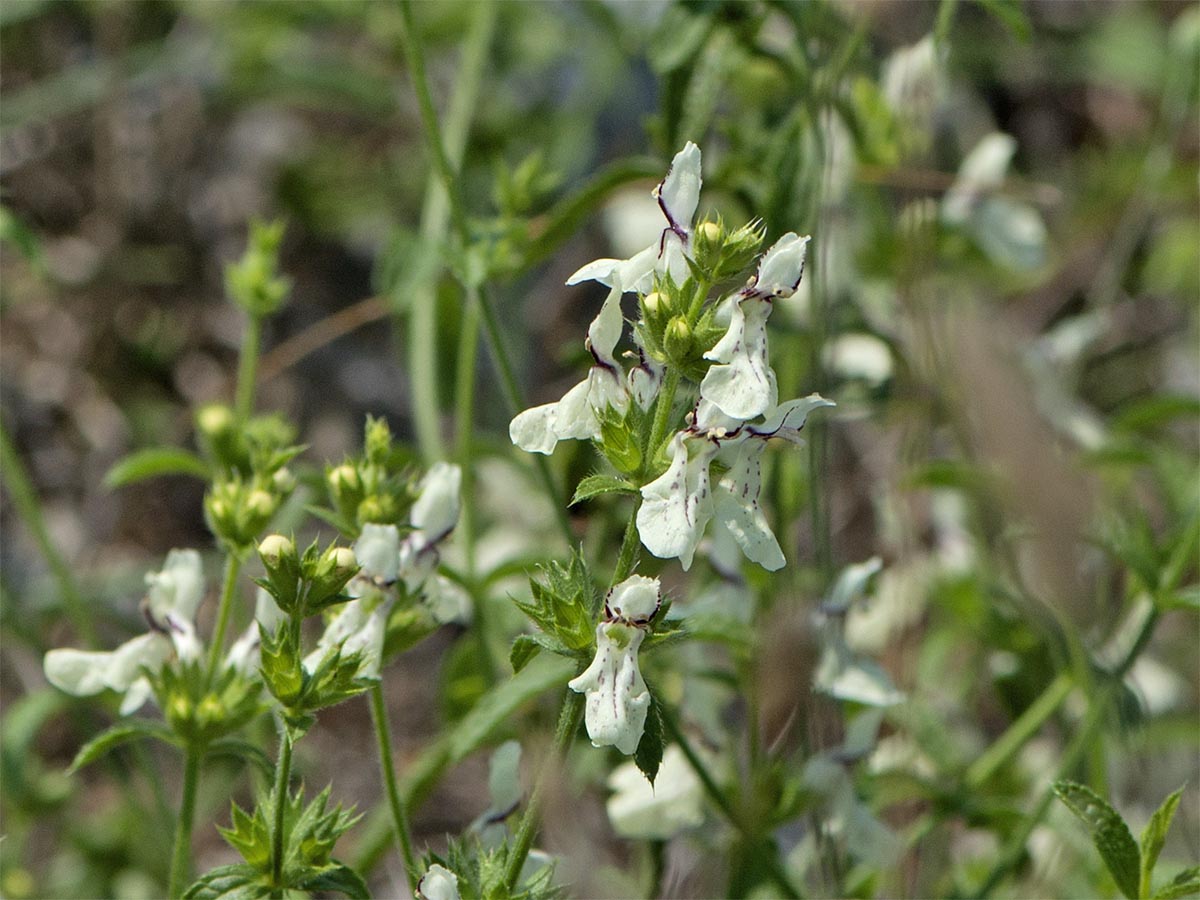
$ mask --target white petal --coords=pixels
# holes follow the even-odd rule
[[[763,446],[756,441],[754,446],[743,444],[734,464],[720,480],[715,500],[715,516],[730,533],[748,558],[769,571],[779,570],[785,563],[785,558],[758,502],[761,484],[760,464]]]
[[[583,266],[570,276],[565,283],[569,285],[574,285],[585,281],[594,280],[611,287],[612,274],[625,261],[609,258],[600,258]]]
[[[700,396],[717,406],[724,413],[736,419],[746,420],[759,416],[774,404],[777,398],[774,374],[768,365],[766,323],[771,311],[771,302],[755,298],[748,298],[735,305],[727,334],[704,356],[722,363],[710,367],[701,384]]]
[[[460,900],[457,876],[451,871],[438,864],[432,864],[418,882],[418,896],[424,900]]]
[[[660,583],[658,579],[633,574],[612,589],[606,599],[606,606],[614,616],[632,622],[643,622],[650,619],[658,609],[661,603]]]
[[[712,512],[708,466],[716,447],[706,443],[693,458],[681,432],[672,441],[670,449],[672,461],[665,474],[642,488],[643,503],[638,511],[636,521],[642,544],[654,555],[660,558],[679,558],[684,569],[689,568],[697,546]]]
[[[548,455],[552,453],[558,441],[558,437],[553,428],[557,403],[551,403],[528,409],[518,414],[510,423],[509,432],[512,443],[527,452],[534,452]]]
[[[643,630],[618,623],[602,623],[596,627],[597,655],[587,670],[567,684],[573,691],[586,694],[585,711],[585,725],[594,746],[615,746],[620,752],[630,755],[635,752],[642,736],[650,702],[649,693],[638,667],[637,653],[644,636]]]
[[[372,523],[366,523],[353,546],[355,557],[361,568],[361,574],[372,579],[380,579],[387,584],[396,580],[398,572],[400,538],[397,526]]]
[[[143,668],[154,672],[161,668],[170,656],[172,649],[172,642],[159,633],[149,633],[134,638],[121,645],[112,652],[112,658],[105,675],[108,688],[124,693],[140,677]]]
[[[616,368],[617,364],[614,354],[615,348],[620,339],[623,329],[623,320],[620,307],[621,287],[619,282],[614,284],[599,312],[590,325],[588,331],[587,346],[599,363]]]
[[[200,555],[195,549],[174,549],[168,553],[162,569],[158,572],[148,573],[145,577],[150,615],[160,623],[172,612],[191,621],[205,593],[204,577]]]
[[[664,212],[672,224],[689,233],[698,204],[702,181],[701,166],[701,150],[691,141],[675,156],[664,180],[655,191]]]
[[[682,285],[691,275],[691,270],[686,261],[685,246],[682,239],[672,231],[665,231],[661,239],[661,245],[656,270],[661,273],[669,274],[677,285]],[[652,287],[652,280],[647,282],[639,289],[643,294]]]
[[[473,618],[473,608],[470,596],[462,586],[440,574],[426,580],[424,587],[424,601],[439,624],[457,623],[468,624]]]
[[[611,288],[619,284],[624,292],[635,292],[646,293],[651,289],[653,273],[658,270],[659,256],[659,240],[626,260],[604,258],[596,260],[580,268],[567,281],[568,286],[589,280],[596,281]]]
[[[153,693],[151,685],[148,679],[142,677],[134,681],[127,690],[119,708],[120,715],[129,715],[141,708],[147,700],[151,698]]]
[[[619,376],[620,368],[615,371],[601,366],[593,366],[588,376],[587,404],[594,413],[600,412],[607,408],[612,408],[623,414],[627,409],[629,402],[629,394]],[[599,421],[593,416],[596,431],[587,437],[599,437]]]
[[[559,440],[568,439],[590,439],[599,436],[600,431],[599,424],[590,398],[593,391],[593,381],[591,373],[597,370],[593,367],[588,377],[566,393],[556,406],[552,426],[554,433]]]
[[[614,769],[607,782],[614,793],[607,802],[606,808],[615,832],[624,838],[646,840],[667,840],[686,829],[703,823],[703,787],[677,744],[671,744],[666,750],[653,786],[632,761]]]
[[[274,633],[278,626],[288,619],[288,615],[281,610],[274,599],[267,590],[259,586],[256,596],[255,621],[260,624],[270,633]]]
[[[50,650],[45,656],[43,667],[47,679],[52,685],[69,694],[76,696],[90,696],[100,692],[107,687],[105,674],[111,659],[111,652],[91,652],[68,648]]]
[[[799,434],[805,423],[808,416],[813,410],[824,407],[832,407],[837,405],[815,393],[803,398],[788,401],[767,412],[764,423],[746,428],[749,434],[767,438],[777,437],[794,442],[800,442]]]
[[[411,524],[422,533],[426,543],[437,543],[457,525],[460,509],[460,498],[462,474],[460,466],[438,461],[428,471],[422,481],[419,495],[413,506],[411,514]]]
[[[753,289],[755,293],[777,298],[790,297],[798,287],[803,274],[807,247],[811,237],[801,237],[790,231],[782,237],[765,253],[760,262],[756,281]]]

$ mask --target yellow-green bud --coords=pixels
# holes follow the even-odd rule
[[[721,240],[723,236],[723,230],[718,223],[711,221],[705,221],[699,225],[696,231],[698,237],[712,244],[718,244]]]
[[[245,503],[246,509],[256,517],[264,519],[268,518],[275,512],[276,502],[270,493],[262,489],[254,489],[248,496]]]
[[[348,547],[333,547],[327,551],[326,556],[336,574],[343,575],[355,572],[359,567],[356,557],[352,549]]]
[[[196,720],[202,726],[221,721],[225,716],[225,709],[218,697],[212,694],[206,694],[196,707]]]
[[[643,297],[643,305],[647,312],[651,314],[657,313],[661,306],[664,298],[658,291],[653,291]]]
[[[665,330],[663,340],[664,348],[669,358],[677,365],[683,364],[691,354],[694,342],[692,330],[683,316],[676,316],[669,321]]]
[[[192,704],[189,698],[183,695],[175,695],[170,699],[166,715],[167,719],[172,722],[179,723],[188,722],[191,718],[193,710]]]
[[[294,490],[296,483],[295,477],[286,466],[276,471],[272,477],[272,485],[277,492],[282,495],[289,494]]]
[[[360,484],[358,473],[354,466],[347,464],[342,464],[332,469],[327,477],[331,489],[336,495],[359,490]]]
[[[358,521],[362,523],[383,523],[388,521],[389,517],[387,513],[391,504],[385,502],[385,498],[378,495],[373,495],[366,498],[360,503],[357,511]]]
[[[202,407],[196,414],[197,428],[206,435],[214,436],[226,433],[234,427],[234,417],[232,411],[224,404],[214,403]]]
[[[282,534],[272,534],[264,538],[258,547],[258,553],[268,567],[276,567],[282,558],[295,554],[296,549],[292,540]]]

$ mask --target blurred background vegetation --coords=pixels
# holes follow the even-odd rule
[[[557,552],[544,507],[516,489],[530,464],[507,447],[508,409],[460,282],[485,283],[529,402],[549,401],[575,380],[596,293],[561,284],[583,261],[640,248],[649,189],[685,139],[705,152],[705,209],[734,224],[761,215],[772,239],[790,229],[815,236],[805,291],[771,320],[782,397],[819,390],[839,401],[838,417],[811,437],[811,454],[776,463],[774,504],[791,566],[756,622],[770,636],[756,653],[764,734],[793,728],[809,753],[841,741],[841,717],[807,695],[813,640],[806,616],[838,567],[879,553],[887,568],[855,634],[911,699],[885,726],[893,760],[856,771],[859,790],[906,844],[886,866],[844,851],[867,875],[831,875],[842,891],[929,897],[984,881],[1079,725],[1097,669],[1120,656],[1125,624],[1148,602],[1163,618],[1104,727],[1073,771],[1141,822],[1171,789],[1191,783],[1167,855],[1187,863],[1200,857],[1196,584],[1200,249],[1197,189],[1200,11],[1182,2],[966,2],[418,3],[413,10],[471,228],[469,247],[451,239],[446,200],[431,172],[395,5],[387,2],[6,2],[0,5],[0,287],[3,442],[3,832],[0,891],[5,896],[154,896],[162,890],[177,772],[170,754],[146,754],[163,781],[143,778],[125,755],[66,780],[61,773],[102,713],[47,690],[40,668],[46,648],[82,642],[79,605],[109,645],[131,632],[142,575],[172,546],[209,547],[199,481],[178,475],[116,487],[104,475],[132,449],[190,443],[194,410],[230,394],[242,320],[224,298],[222,267],[241,253],[250,218],[286,219],[282,266],[294,283],[291,301],[266,331],[259,403],[298,422],[312,468],[354,450],[366,412],[381,415],[427,459],[468,451],[477,462],[479,568],[496,571]],[[387,677],[402,768],[499,675],[471,668],[469,646],[447,631],[406,656]],[[302,765],[310,782],[370,807],[378,792],[365,711],[352,703],[325,716]],[[1049,848],[1014,861],[1014,895],[1090,896],[1112,887],[1069,817],[1050,811]],[[966,789],[958,776],[1063,671],[1078,688],[1024,752]],[[484,763],[472,758],[442,782],[415,813],[420,841],[458,830],[483,809]],[[594,813],[582,817],[596,865],[567,867],[581,897],[629,891],[630,852]],[[229,853],[209,826],[246,785],[234,767],[207,782],[195,844],[202,870]],[[676,856],[672,893],[704,897],[721,857]],[[587,446],[557,455],[554,471],[569,486],[596,464]],[[615,512],[587,504],[572,517],[579,534],[613,534]],[[490,596],[503,620],[506,584],[498,576]],[[385,894],[398,874],[380,866],[374,881]]]

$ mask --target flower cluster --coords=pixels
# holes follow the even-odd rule
[[[389,615],[398,599],[400,586],[409,597],[420,597],[439,623],[461,620],[469,615],[470,604],[462,589],[435,571],[440,557],[439,546],[456,526],[460,511],[461,469],[455,465],[440,462],[431,467],[420,484],[418,496],[410,511],[411,530],[402,537],[396,524],[365,524],[353,550],[361,569],[345,588],[352,599],[343,605],[328,624],[315,649],[303,660],[306,671],[313,672],[335,652],[344,658],[356,653],[362,653],[359,675],[373,679],[379,676]]]
[[[139,710],[153,695],[150,679],[174,660],[182,663],[195,662],[202,658],[204,649],[195,629],[194,618],[206,590],[200,554],[192,549],[176,549],[169,552],[161,570],[146,574],[147,593],[140,608],[150,630],[127,641],[113,651],[85,651],[71,648],[51,649],[44,658],[44,670],[48,681],[57,688],[75,696],[93,696],[107,689],[124,695],[119,710],[123,716]],[[254,675],[257,666],[258,622],[272,629],[282,614],[264,591],[259,597],[255,623],[233,644],[224,660],[223,668],[235,670],[244,675]]]

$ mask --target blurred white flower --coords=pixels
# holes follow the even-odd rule
[[[420,879],[417,886],[417,896],[423,900],[460,900],[457,877],[453,872],[438,864],[432,864]]]
[[[646,293],[652,288],[654,273],[668,274],[680,285],[690,274],[686,259],[687,252],[690,248],[693,220],[697,209],[702,181],[701,170],[701,152],[694,143],[689,142],[674,158],[665,178],[654,190],[654,195],[667,222],[655,242],[626,260],[604,258],[595,260],[576,271],[566,282],[570,285],[589,280],[594,280],[619,290]]]
[[[194,617],[205,592],[204,578],[200,556],[196,550],[176,550],[169,551],[161,571],[146,574],[147,595],[141,608],[152,630],[128,641],[112,651],[87,651],[65,648],[50,650],[44,658],[44,670],[49,683],[74,696],[90,696],[109,689],[125,695],[119,711],[124,716],[138,710],[152,694],[145,672],[156,673],[173,656],[184,661],[202,658],[203,648],[195,632]]]
[[[615,832],[623,838],[645,840],[668,840],[687,828],[695,827],[703,822],[703,791],[701,783],[678,745],[672,744],[665,751],[653,786],[633,762],[627,762],[613,770],[608,780],[608,786],[613,792],[606,804],[608,816]]]
[[[613,355],[623,329],[620,305],[621,288],[619,280],[614,285],[599,313],[590,325],[586,344],[595,362],[585,379],[566,393],[560,401],[528,409],[520,413],[511,421],[509,431],[512,442],[524,451],[551,454],[559,440],[599,438],[600,432],[598,412],[610,407],[622,412],[628,408],[629,396],[624,384],[623,370]]]
[[[658,580],[634,575],[612,588],[605,601],[606,618],[596,628],[597,653],[588,669],[567,684],[572,690],[586,695],[585,722],[588,734],[594,746],[614,746],[625,755],[632,755],[636,750],[643,732],[650,704],[650,694],[639,670],[638,651],[645,636],[645,628],[659,608],[661,594]]]

